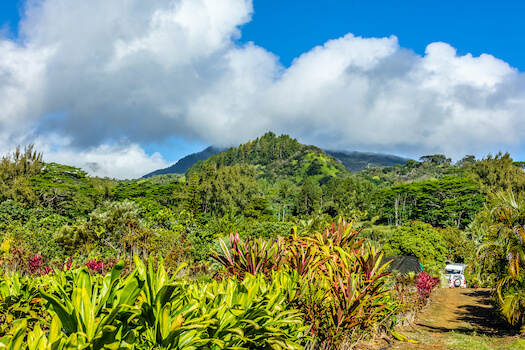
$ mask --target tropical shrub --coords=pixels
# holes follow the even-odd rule
[[[333,224],[331,228],[311,235],[298,235],[296,229],[287,240],[279,238],[275,241],[270,241],[247,239],[242,243],[238,235],[230,234],[230,247],[221,241],[222,255],[214,253],[213,257],[225,267],[225,273],[242,278],[258,272],[270,280],[274,275],[274,271],[287,271],[291,275],[298,276],[298,290],[288,292],[289,301],[303,312],[306,322],[310,327],[311,341],[305,345],[309,348],[330,349],[335,348],[345,339],[355,342],[381,328],[390,329],[392,317],[397,309],[397,303],[388,293],[386,278],[389,274],[385,271],[386,265],[381,265],[382,254],[373,247],[365,243],[365,239],[358,239],[358,231],[352,230],[351,225],[342,221],[337,225]]]
[[[444,265],[448,250],[445,242],[437,229],[428,224],[418,221],[411,221],[397,228],[384,246],[385,253],[388,255],[405,255],[417,257],[426,270],[435,275],[439,274]]]
[[[477,227],[483,228],[483,240],[477,251],[476,267],[479,272],[479,279],[492,284],[495,290],[494,300],[500,307],[502,313],[510,324],[521,327],[521,331],[525,333],[525,296],[522,292],[525,287],[524,275],[519,273],[525,263],[525,247],[524,243],[525,233],[525,197],[521,194],[516,195],[510,190],[505,192],[501,191],[496,194],[487,207],[478,215],[477,219],[484,222],[476,223]]]
[[[417,279],[417,287],[420,303],[420,304],[425,305],[427,300],[430,296],[434,288],[435,288],[439,285],[440,281],[439,277],[433,277],[424,271],[423,271],[418,274]]]
[[[277,271],[285,259],[285,249],[283,240],[280,237],[275,240],[270,240],[266,241],[261,238],[254,239],[248,238],[242,243],[238,233],[234,234],[230,232],[230,248],[220,239],[220,244],[223,256],[213,251],[211,257],[227,268],[224,272],[228,275],[234,275],[241,279],[248,273],[255,275],[261,273],[267,276],[271,275],[273,271]]]
[[[117,263],[108,275],[90,274],[87,267],[65,271],[56,270],[55,274],[34,278],[4,276],[0,278],[0,307],[4,316],[4,333],[0,333],[0,347],[11,349],[68,349],[72,348],[107,349],[113,348],[156,349],[221,349],[225,348],[262,349],[301,349],[308,327],[304,325],[300,312],[291,307],[288,296],[297,290],[298,276],[282,272],[275,273],[270,283],[263,275],[255,276],[247,273],[242,281],[232,278],[220,282],[216,281],[190,284],[175,277],[184,265],[170,276],[165,269],[161,260],[156,263],[150,257],[147,266],[135,255],[135,267],[128,276],[124,276],[124,262]]]

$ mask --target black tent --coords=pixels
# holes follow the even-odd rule
[[[395,271],[399,273],[405,274],[413,271],[416,275],[422,271],[422,268],[417,258],[412,256],[384,256],[381,261],[381,265],[385,265],[388,261],[392,260],[387,268],[388,271]]]

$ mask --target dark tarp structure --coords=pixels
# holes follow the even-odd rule
[[[388,271],[395,271],[399,273],[404,274],[411,272],[413,272],[416,274],[421,273],[422,269],[421,265],[416,257],[410,256],[384,256],[381,261],[381,265],[385,265],[388,261],[392,260],[390,264],[387,268]]]

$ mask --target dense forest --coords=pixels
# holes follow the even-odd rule
[[[369,308],[380,302],[393,310],[409,307],[397,299],[379,264],[382,256],[404,255],[417,256],[427,274],[440,277],[446,260],[468,264],[468,280],[471,285],[491,287],[496,291],[494,299],[508,323],[521,327],[525,319],[525,278],[518,272],[525,261],[525,174],[520,163],[514,163],[509,154],[488,155],[480,160],[468,154],[455,164],[443,154],[423,155],[419,160],[383,167],[370,167],[351,174],[337,159],[314,146],[304,145],[286,135],[277,136],[270,132],[259,138],[197,162],[183,174],[154,175],[146,179],[120,180],[92,177],[82,170],[68,165],[43,162],[43,155],[31,145],[3,156],[0,163],[0,261],[4,275],[45,277],[51,271],[66,271],[65,266],[87,267],[78,271],[122,273],[139,276],[156,264],[158,271],[179,275],[195,283],[216,283],[215,278],[235,278],[236,283],[269,283],[259,293],[270,293],[276,282],[275,272],[286,267],[296,272],[298,280],[306,276],[335,301],[345,291],[324,290],[319,278],[361,285],[374,282],[374,297],[361,302]],[[353,315],[343,319],[330,319],[328,315],[354,311],[322,302],[323,309],[308,309],[304,296],[316,299],[314,284],[299,285],[309,291],[287,296],[287,307],[301,311],[290,316],[294,321],[277,332],[276,339],[301,348],[307,343],[335,349],[346,338],[356,339],[372,333],[372,322],[392,322],[392,313]],[[54,304],[52,292],[42,290],[43,302]],[[334,274],[320,276],[313,267],[320,267]],[[303,323],[309,327],[309,338],[301,338]],[[6,307],[6,292],[1,290],[0,307]],[[338,255],[341,260],[325,259],[321,253]],[[0,333],[22,326],[8,323]],[[359,279],[367,268],[372,279]],[[262,259],[259,265],[242,259]],[[156,344],[154,340],[139,339],[145,344]],[[355,281],[346,280],[350,270]],[[358,323],[360,332],[353,332]]]

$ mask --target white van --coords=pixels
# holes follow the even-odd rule
[[[445,274],[448,276],[454,274],[459,274],[464,275],[465,270],[467,265],[465,264],[454,263],[452,264],[447,264],[445,268]]]
[[[464,274],[466,268],[466,264],[453,263],[455,264],[447,264],[445,268],[445,275],[449,283],[449,287],[452,288],[458,287],[462,288],[466,288],[466,280]]]

